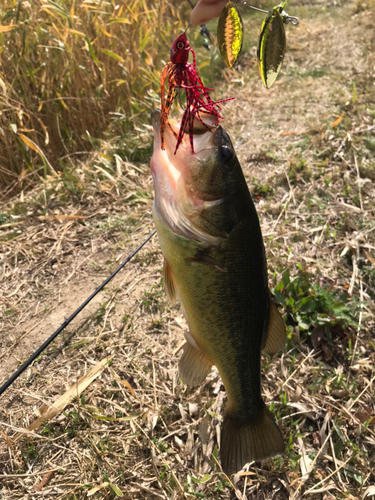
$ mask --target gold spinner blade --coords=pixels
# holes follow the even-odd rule
[[[268,14],[262,25],[259,38],[257,53],[259,72],[265,87],[269,89],[275,81],[281,69],[284,58],[286,43],[286,38],[284,25],[284,21],[282,15],[286,2],[273,8]]]
[[[224,61],[228,67],[232,68],[238,59],[243,43],[243,23],[242,18],[237,6],[234,2],[228,2],[224,8],[219,19],[217,33],[217,38],[220,52]]]

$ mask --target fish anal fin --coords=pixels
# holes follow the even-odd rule
[[[272,355],[279,351],[285,345],[286,341],[286,331],[284,323],[281,315],[272,299],[270,299],[270,306],[268,326],[267,338],[265,346],[263,350],[268,354]]]
[[[173,272],[169,264],[166,259],[164,259],[163,270],[163,282],[166,293],[169,300],[171,304],[175,303],[177,299],[177,290],[174,277]]]
[[[186,385],[193,386],[199,385],[203,382],[210,371],[212,366],[212,364],[204,354],[204,353],[189,343],[188,341],[184,346],[183,354],[179,362],[179,375],[181,379]]]
[[[285,448],[283,439],[279,428],[275,422],[271,413],[264,404],[259,416],[255,419],[248,420],[234,416],[229,413],[225,414],[222,428],[220,452],[222,468],[225,473],[229,475],[237,472],[245,466],[248,462],[261,460],[279,454],[283,453]]]

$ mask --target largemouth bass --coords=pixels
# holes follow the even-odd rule
[[[174,153],[178,124],[173,124],[165,130],[165,150],[161,150],[160,127],[160,113],[156,111],[152,115],[154,134],[154,147],[151,163],[155,192],[153,215],[164,260],[164,286],[172,303],[178,298],[182,304],[189,328],[183,353],[179,363],[179,373],[183,382],[189,385],[200,385],[214,364],[219,370],[227,395],[227,404],[222,427],[220,453],[223,470],[228,474],[237,472],[248,462],[262,459],[284,452],[283,437],[261,395],[261,350],[273,355],[284,345],[286,338],[283,321],[270,296],[264,247],[258,217],[240,165],[228,134],[219,126],[208,130],[202,127],[195,129],[193,154],[185,138],[176,155]]]

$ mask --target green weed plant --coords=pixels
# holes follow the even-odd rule
[[[289,268],[283,273],[281,278],[278,282],[274,276],[275,284],[273,291],[275,299],[277,304],[284,306],[286,323],[291,326],[298,326],[302,334],[311,334],[312,330],[319,326],[330,328],[337,325],[341,326],[344,330],[348,328],[357,326],[356,317],[358,310],[358,303],[354,298],[349,296],[347,292],[339,289],[332,289],[329,287],[323,287],[316,283],[311,281],[311,277],[307,273],[302,270],[302,266],[298,264],[299,270],[297,276],[291,277]]]

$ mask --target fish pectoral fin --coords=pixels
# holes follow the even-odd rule
[[[255,419],[247,419],[239,418],[228,413],[224,417],[222,430],[220,451],[222,468],[224,472],[228,475],[236,473],[250,461],[255,461],[264,459],[284,452],[285,447],[281,433],[279,428],[275,422],[271,413],[264,404],[259,416]]]
[[[268,354],[272,355],[279,351],[283,347],[286,342],[286,331],[284,323],[281,315],[272,299],[270,299],[270,308],[268,326],[267,338],[265,346],[263,350]]]
[[[197,252],[194,257],[189,258],[185,259],[189,262],[196,262],[218,270],[222,272],[227,272],[227,270],[217,259],[202,252]]]
[[[169,300],[171,304],[175,303],[177,299],[177,290],[174,277],[173,272],[169,264],[166,259],[164,259],[163,270],[163,282],[166,293]]]
[[[184,345],[183,352],[178,365],[180,378],[186,385],[193,386],[199,385],[203,382],[210,371],[212,366],[212,364],[204,354],[204,353],[188,342]]]

